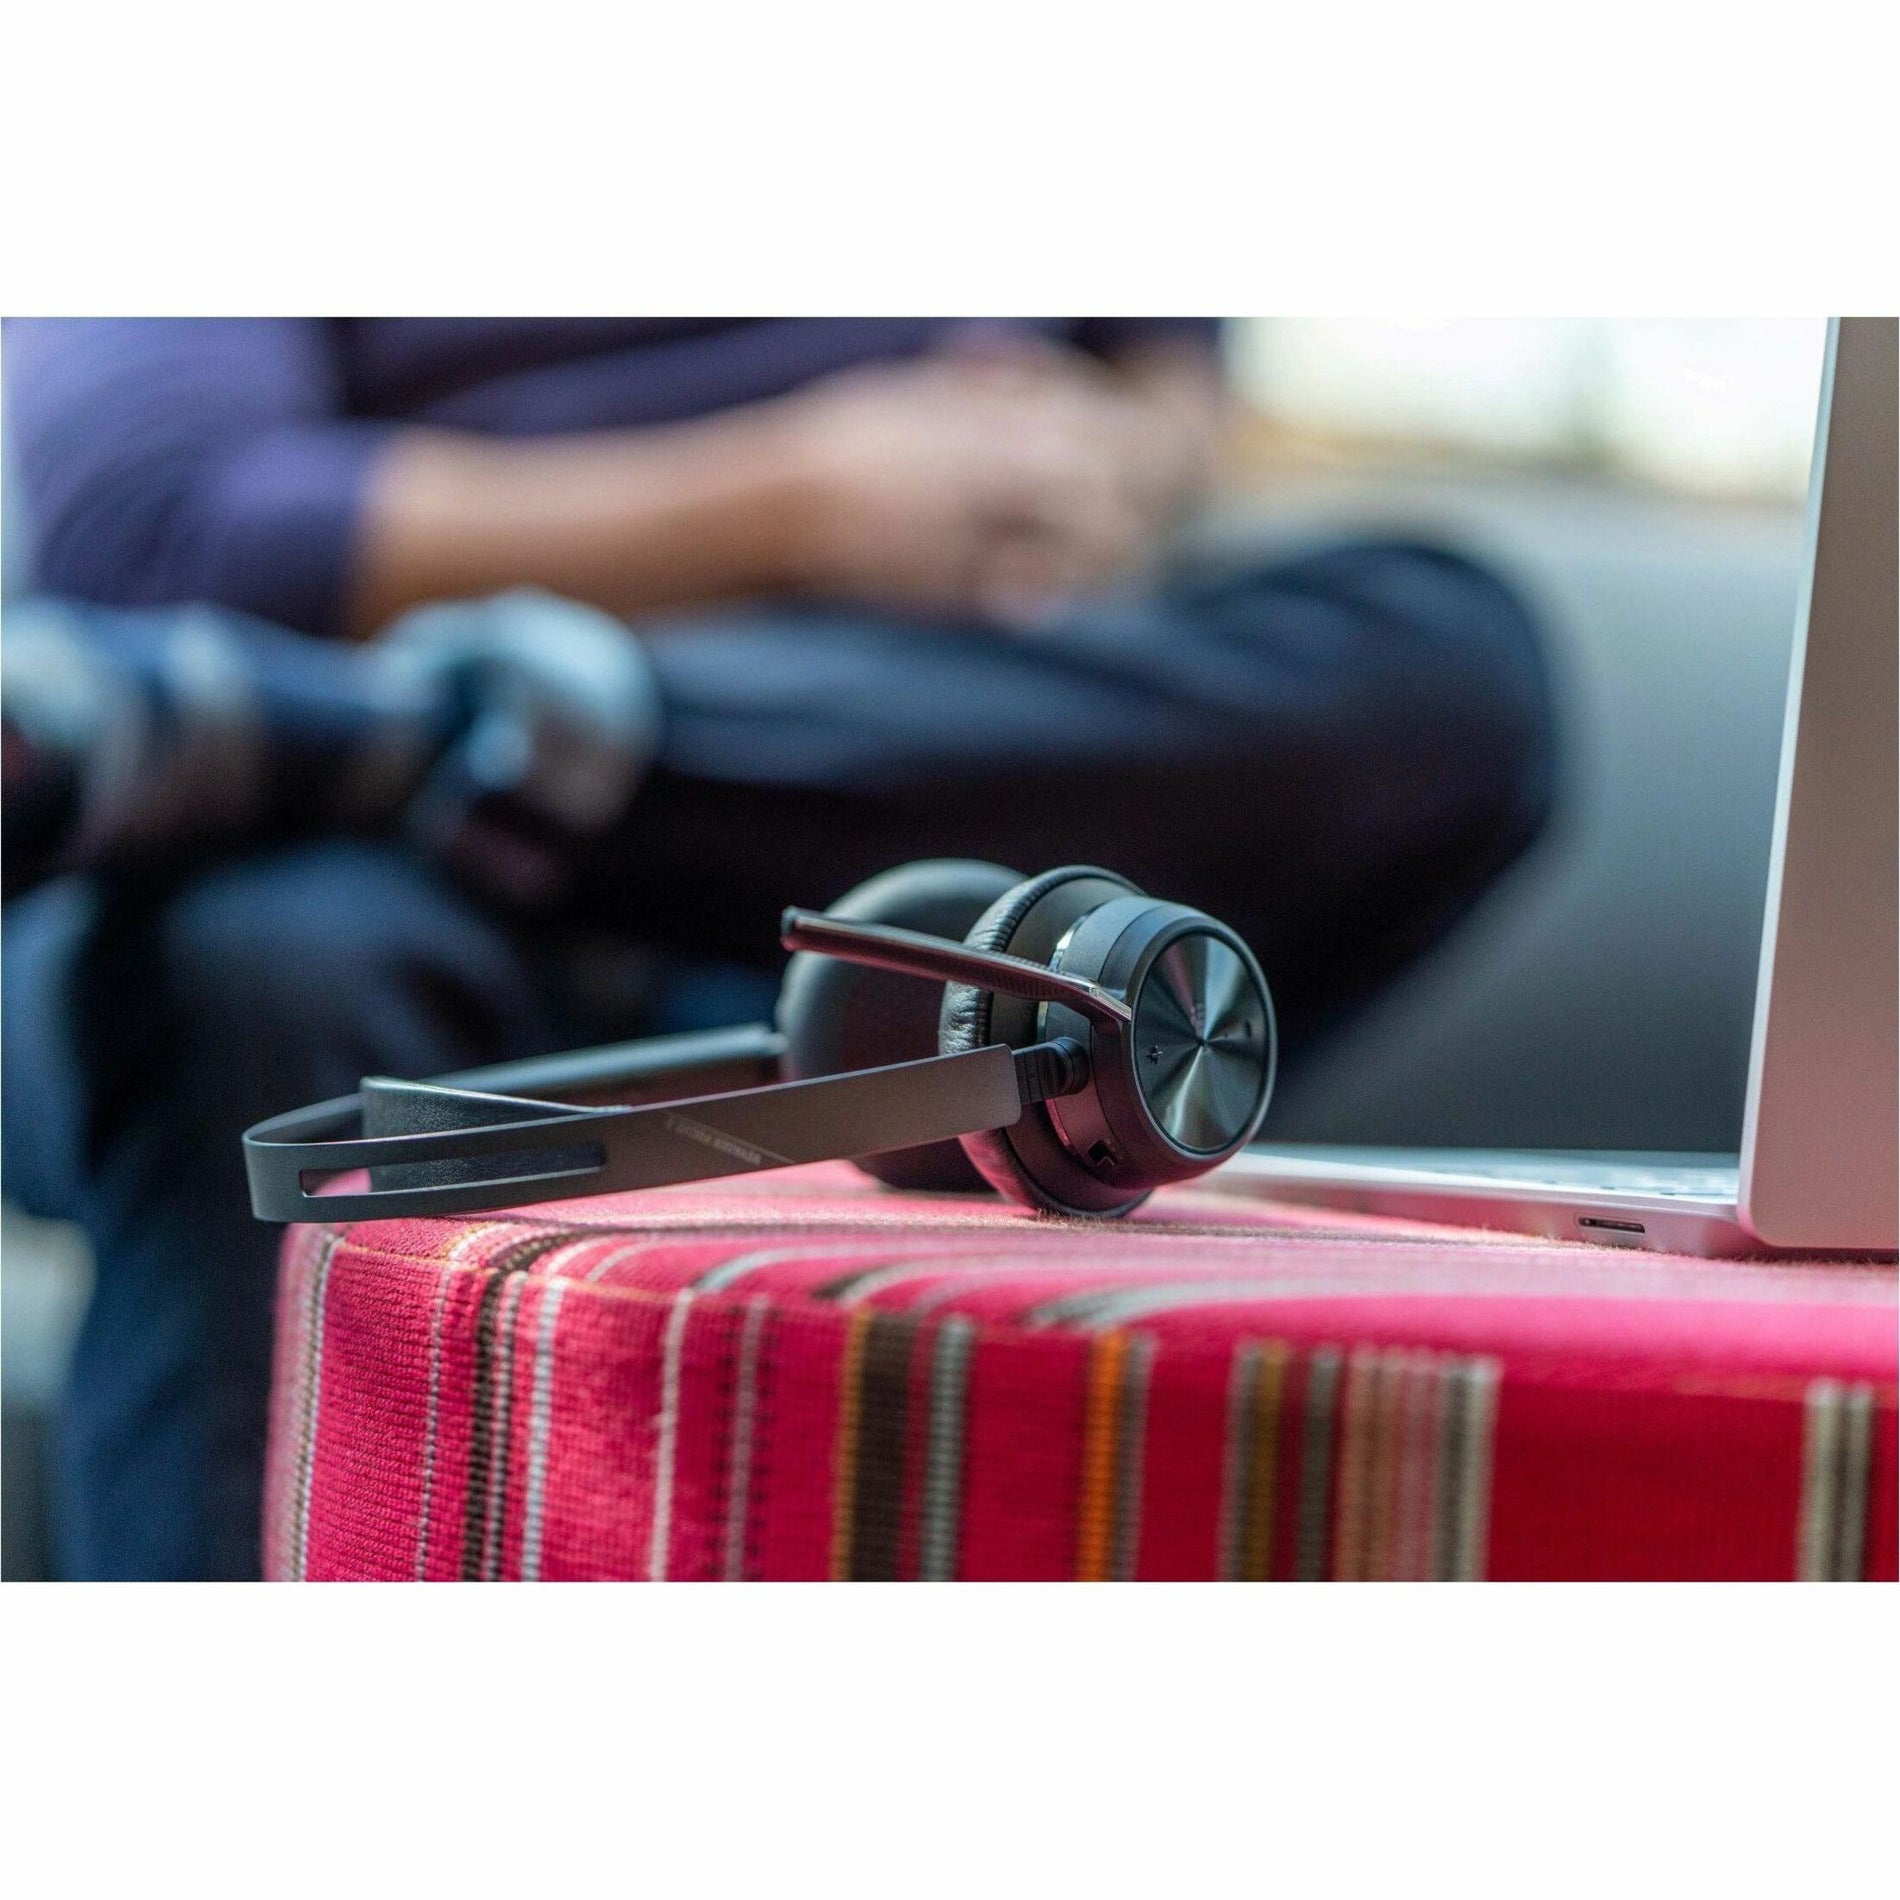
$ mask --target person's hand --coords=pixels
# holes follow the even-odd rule
[[[881,365],[845,372],[786,399],[795,482],[794,580],[806,591],[915,611],[972,614],[1006,625],[1028,625],[1061,602],[1101,588],[1151,559],[1172,514],[1167,486],[1153,480],[1151,416],[1100,367],[1056,349],[1008,344],[898,365]]]
[[[1200,342],[1159,340],[1124,354],[1113,370],[1114,385],[1131,412],[1133,448],[1128,478],[1157,539],[1170,535],[1203,498],[1212,479],[1225,419],[1225,398],[1219,361],[1212,348]]]
[[[1131,347],[1111,364],[1030,331],[969,332],[952,345],[960,359],[1040,379],[1048,388],[1066,384],[1071,399],[1083,401],[1094,410],[1125,501],[1137,512],[1150,551],[1173,532],[1205,492],[1212,472],[1225,409],[1218,357],[1199,340],[1161,338]]]

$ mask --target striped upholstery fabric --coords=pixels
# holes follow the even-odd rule
[[[1033,1220],[988,1202],[898,1196],[837,1165],[708,1186],[569,1203],[516,1217],[293,1229],[284,1244],[265,1538],[267,1573],[280,1578],[1893,1578],[1896,1573],[1896,1275],[1890,1266],[1713,1263],[1271,1208],[1193,1190],[1171,1191],[1119,1226]]]

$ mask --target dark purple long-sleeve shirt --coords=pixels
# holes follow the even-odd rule
[[[499,436],[546,435],[664,423],[772,396],[851,364],[923,354],[951,327],[946,319],[118,319],[10,321],[4,352],[9,443],[25,498],[34,580],[41,588],[123,606],[208,599],[310,632],[332,633],[340,624],[365,477],[393,431],[414,422]],[[1102,354],[1157,331],[1211,332],[1212,323],[1137,319],[1048,319],[1033,326]]]

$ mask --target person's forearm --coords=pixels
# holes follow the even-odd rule
[[[528,585],[543,587],[625,616],[682,602],[710,601],[784,588],[793,582],[798,487],[787,419],[771,404],[659,429],[544,440],[498,441],[418,428],[389,448],[368,487],[349,602],[351,636],[368,638],[410,605]]]

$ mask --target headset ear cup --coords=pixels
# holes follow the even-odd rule
[[[780,992],[776,1021],[787,1042],[784,1071],[790,1080],[931,1057],[939,1052],[940,995],[931,985],[831,958],[801,953],[791,959]],[[866,881],[829,906],[828,915],[892,925],[960,941],[995,899],[1020,885],[1020,873],[986,861],[933,858],[902,866]],[[959,1143],[952,1141],[858,1158],[857,1167],[892,1187],[925,1192],[978,1192],[985,1183]]]
[[[1148,1197],[1145,1192],[1129,1195],[1109,1187],[1063,1147],[1042,1107],[1033,1105],[1014,1128],[986,1131],[963,1137],[961,1146],[971,1166],[1003,1196],[1021,1205],[1057,1214],[1100,1216],[1126,1214]],[[1009,952],[1047,963],[1060,940],[1076,921],[1105,902],[1140,893],[1128,880],[1096,867],[1070,865],[1021,882],[998,897],[967,931],[964,941],[974,949]],[[1035,1007],[961,984],[945,987],[940,1015],[939,1048],[947,1056],[999,1041],[1021,1048],[1035,1041]]]

